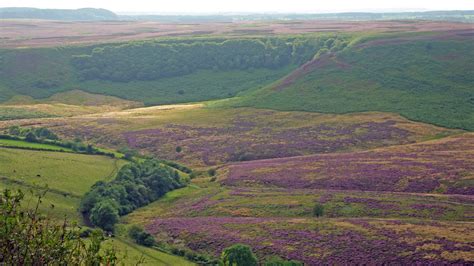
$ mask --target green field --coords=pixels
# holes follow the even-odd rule
[[[47,185],[51,188],[80,197],[96,182],[100,180],[110,180],[114,177],[116,172],[124,162],[122,161],[103,156],[95,156],[78,154],[55,152],[25,150],[4,148],[0,148],[0,175],[4,177],[30,185],[40,186]]]
[[[60,152],[5,148],[0,147],[0,189],[21,189],[24,193],[31,206],[36,202],[36,196],[47,190],[40,209],[50,214],[55,218],[61,219],[66,216],[75,221],[83,221],[77,210],[81,196],[96,182],[100,180],[110,180],[114,175],[118,167],[124,164],[125,162],[103,156],[95,156]],[[30,144],[34,146],[35,143],[28,143],[20,141],[13,141],[16,146],[23,144],[27,147],[31,147]],[[49,208],[54,204],[54,209]],[[3,142],[7,140],[0,140]]]
[[[368,111],[381,111],[398,113],[412,120],[421,121],[452,128],[474,130],[474,59],[474,43],[472,37],[460,38],[452,40],[438,39],[434,38],[423,40],[414,39],[399,43],[371,44],[350,47],[336,56],[323,58],[309,73],[298,77],[288,84],[282,86],[274,85],[242,95],[233,100],[225,101],[221,104],[229,106],[249,106],[282,110],[294,110],[331,113],[344,113]]]

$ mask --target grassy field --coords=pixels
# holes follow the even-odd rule
[[[116,172],[125,162],[103,156],[96,156],[66,153],[41,151],[22,150],[16,149],[0,148],[0,175],[16,181],[30,185],[40,186],[47,185],[51,188],[80,197],[96,182],[100,180],[110,180],[114,177]]]
[[[58,219],[62,219],[66,217],[81,223],[83,219],[77,211],[80,201],[81,196],[97,181],[111,179],[119,166],[123,165],[124,161],[119,161],[103,156],[96,156],[67,153],[48,151],[37,151],[21,149],[13,149],[0,147],[0,189],[21,189],[24,193],[31,207],[36,201],[37,196],[46,190],[46,184],[48,191],[43,199],[41,210]],[[23,142],[14,142],[15,146],[26,144]],[[31,147],[32,143],[28,143],[24,146]],[[52,210],[51,205],[55,205]]]
[[[422,39],[418,35],[410,37],[368,41],[350,47],[337,55],[323,57],[307,67],[303,74],[291,76],[266,88],[248,93],[230,101],[224,101],[222,105],[241,106],[249,106],[282,110],[293,110],[332,113],[343,113],[367,111],[383,111],[397,113],[416,121],[421,121],[452,128],[459,128],[474,130],[474,93],[472,89],[474,82],[474,59],[474,44],[472,36],[447,38],[433,37]]]

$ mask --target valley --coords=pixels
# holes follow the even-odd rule
[[[224,249],[235,244],[249,245],[262,265],[272,257],[297,261],[306,265],[337,264],[470,264],[474,262],[474,31],[472,24],[447,21],[329,21],[325,20],[168,23],[157,21],[101,21],[76,22],[8,19],[2,21],[0,44],[0,189],[29,191],[26,202],[34,202],[36,195],[43,195],[41,209],[57,222],[66,217],[84,228],[100,227],[110,233],[105,245],[115,246],[126,265],[144,259],[144,265],[217,265]],[[110,228],[98,223],[93,210],[110,205],[117,219]],[[153,240],[148,246],[138,242],[130,232],[137,225]]]

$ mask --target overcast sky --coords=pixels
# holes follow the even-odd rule
[[[266,12],[306,13],[323,12],[369,11],[383,11],[422,10],[465,10],[469,9],[474,10],[474,0],[0,0],[0,7],[13,7],[63,8],[72,9],[86,7],[105,8],[117,12],[179,13],[212,13],[235,12],[253,12],[257,13]]]

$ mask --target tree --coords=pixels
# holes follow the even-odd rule
[[[26,135],[25,140],[29,142],[33,142],[37,141],[37,139],[34,133],[32,132],[30,132]]]
[[[324,215],[324,206],[322,204],[318,203],[313,207],[313,216],[318,217],[320,217]]]
[[[97,226],[107,231],[113,231],[114,224],[118,222],[119,217],[117,209],[111,201],[103,201],[98,203],[97,203],[91,211],[90,218],[92,223]]]
[[[223,250],[221,257],[222,260],[225,266],[254,266],[258,265],[258,261],[256,256],[253,253],[250,247],[246,245],[240,244],[236,244]]]

